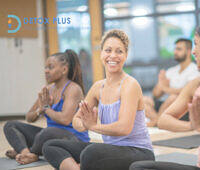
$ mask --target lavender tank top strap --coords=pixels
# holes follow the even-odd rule
[[[69,79],[63,88],[62,92],[61,93],[61,97],[62,97],[66,87],[68,86],[71,81]]]
[[[106,79],[104,79],[101,87],[100,90],[99,100],[101,100],[102,92],[102,88],[103,90]]]

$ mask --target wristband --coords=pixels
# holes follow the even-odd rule
[[[43,105],[44,112],[48,109],[52,108],[49,106],[51,105],[45,105],[44,107]]]

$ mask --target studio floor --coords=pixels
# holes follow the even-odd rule
[[[159,130],[158,128],[148,128],[149,130],[150,136],[152,141],[158,140],[167,139],[178,137],[191,135],[196,134],[198,134],[198,132],[192,131],[193,132],[176,133],[163,130]],[[186,149],[174,148],[159,146],[155,146],[154,144],[154,151],[155,155],[165,154],[175,152],[188,153],[197,154],[197,148],[195,149]],[[4,135],[3,131],[3,127],[6,122],[7,121],[1,121],[0,124],[0,157],[5,157],[5,152],[9,149],[11,149]],[[47,165],[43,166],[30,168],[26,168],[26,170],[52,170],[55,169],[50,166],[50,165]],[[97,134],[90,132],[90,136],[92,141],[95,142],[102,142],[101,136]],[[45,119],[40,119],[36,122],[31,124],[33,124],[42,127],[46,127],[46,123]],[[21,119],[19,121],[25,122],[25,120]]]

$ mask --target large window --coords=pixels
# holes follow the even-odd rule
[[[195,19],[194,14],[182,14],[178,15],[172,15],[168,16],[158,17],[159,28],[159,32],[160,42],[159,40],[160,57],[165,58],[169,58],[173,56],[174,43],[177,39],[181,37],[184,38],[193,39],[195,27]]]
[[[156,12],[160,13],[173,12],[182,12],[191,11],[195,10],[195,5],[194,0],[156,0],[155,2]]]
[[[91,58],[91,50],[90,33],[91,29],[90,24],[90,17],[88,11],[88,4],[87,0],[69,0],[65,1],[57,1],[57,16],[62,17],[62,16],[69,17],[71,22],[72,23],[68,24],[58,25],[58,30],[59,48],[61,52],[63,52],[67,49],[72,49],[78,53],[79,54],[79,58],[82,69],[83,75],[83,79],[86,92],[87,92],[89,88],[92,84],[92,79]]]
[[[132,15],[137,16],[142,14],[143,15],[149,14],[153,12],[154,10],[153,1],[155,0],[104,0],[104,14],[106,18],[121,17],[131,16]]]

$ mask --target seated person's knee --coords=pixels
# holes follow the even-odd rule
[[[9,128],[17,126],[15,125],[19,123],[19,122],[15,120],[13,120],[11,121],[6,122],[6,123],[3,128],[4,130],[4,134]]]
[[[52,138],[54,131],[53,133],[52,128],[45,128],[43,129],[35,136],[35,140],[41,141],[39,142],[45,141]]]
[[[97,155],[99,158],[99,154],[96,153],[100,153],[96,150],[95,151],[95,147],[92,143],[91,145],[87,146],[81,153],[80,157],[81,167],[83,167],[83,169],[92,170],[95,168],[92,168],[93,164],[95,164],[96,161],[100,159],[97,159]]]

